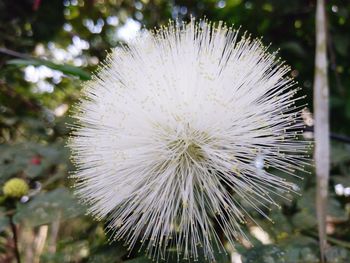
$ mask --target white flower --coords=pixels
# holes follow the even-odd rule
[[[273,198],[277,196],[283,197],[285,192],[294,192],[295,185],[271,173],[275,169],[291,175],[297,170],[302,170],[307,157],[299,152],[304,152],[306,143],[295,140],[302,125],[299,114],[299,108],[295,106],[295,83],[286,76],[290,69],[275,58],[276,54],[269,54],[260,41],[244,36],[240,39],[237,32],[220,23],[216,26],[204,21],[178,25],[173,23],[153,33],[143,33],[128,45],[114,50],[107,59],[104,66],[93,80],[87,83],[81,103],[77,107],[77,125],[70,144],[78,170],[75,176],[77,183],[77,194],[91,206],[90,212],[99,218],[107,217],[110,221],[110,229],[114,238],[125,240],[131,250],[136,245],[146,249],[149,256],[156,260],[166,259],[168,248],[176,248],[179,258],[198,258],[199,253],[203,253],[208,260],[215,260],[214,247],[223,248],[217,232],[218,228],[231,244],[246,238],[241,225],[254,219],[246,211],[247,207],[255,209],[264,216],[269,205],[278,205]]]

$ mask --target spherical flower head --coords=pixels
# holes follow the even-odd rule
[[[18,178],[14,178],[9,180],[4,184],[3,189],[3,193],[5,197],[14,198],[19,198],[27,194],[29,190],[29,187],[26,181],[22,179]]]
[[[168,250],[176,248],[179,259],[197,259],[201,252],[209,261],[215,261],[214,250],[224,248],[216,230],[220,230],[233,246],[235,241],[247,239],[242,226],[248,221],[255,222],[247,211],[252,208],[268,218],[266,211],[272,205],[278,206],[274,197],[285,197],[285,193],[294,191],[295,185],[274,174],[277,170],[294,176],[296,170],[303,170],[306,157],[301,154],[305,148],[305,143],[296,140],[302,124],[298,112],[295,83],[287,75],[290,69],[277,59],[275,54],[269,54],[260,41],[243,35],[240,39],[238,32],[220,23],[214,26],[206,21],[192,22],[185,24],[173,23],[154,32],[145,32],[126,46],[114,49],[96,76],[86,85],[75,115],[77,122],[70,143],[77,169],[76,176],[76,193],[90,205],[90,212],[98,218],[108,218],[111,236],[115,239],[124,239],[130,250],[137,245],[155,260],[166,259]]]

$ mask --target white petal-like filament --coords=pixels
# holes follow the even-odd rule
[[[197,259],[202,252],[208,260],[215,261],[214,248],[223,248],[218,228],[230,243],[247,238],[241,226],[252,219],[247,212],[247,207],[253,208],[266,217],[266,208],[277,204],[274,197],[284,197],[286,192],[294,192],[295,185],[271,173],[275,169],[294,176],[296,170],[302,170],[307,161],[305,150],[306,143],[297,140],[302,125],[297,104],[295,82],[286,76],[290,70],[265,48],[260,41],[246,36],[238,37],[239,33],[221,23],[213,25],[206,21],[192,22],[185,24],[172,23],[154,32],[145,32],[128,45],[114,49],[93,80],[87,83],[75,115],[77,122],[70,144],[78,170],[75,175],[78,195],[90,205],[90,212],[99,218],[108,218],[113,239],[124,239],[131,250],[136,246],[146,250],[150,257],[156,260],[166,259],[168,248],[176,248],[179,258]]]

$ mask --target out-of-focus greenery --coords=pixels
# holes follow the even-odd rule
[[[312,91],[314,66],[315,32],[314,28],[315,0],[296,0],[292,1],[268,0],[254,1],[232,0],[171,1],[159,0],[20,0],[1,0],[0,8],[0,187],[11,178],[22,178],[30,185],[30,193],[20,199],[6,198],[0,193],[0,262],[15,262],[14,243],[12,235],[10,220],[17,226],[19,252],[23,262],[149,262],[137,249],[129,253],[121,242],[108,243],[104,228],[104,222],[98,222],[85,215],[86,209],[75,200],[70,187],[74,184],[69,178],[69,172],[75,170],[69,159],[70,154],[65,145],[68,137],[71,121],[69,113],[80,94],[81,81],[87,79],[110,48],[117,46],[143,25],[149,28],[165,23],[171,18],[187,19],[191,16],[204,17],[214,21],[222,20],[251,33],[253,37],[263,36],[262,41],[266,44],[272,43],[270,47],[271,52],[280,48],[280,57],[292,66],[291,74],[298,81],[303,93],[308,95],[309,108],[312,112]],[[319,252],[315,211],[315,175],[310,167],[311,175],[303,174],[304,180],[292,178],[300,187],[302,196],[290,194],[291,201],[281,200],[283,208],[266,211],[275,223],[273,224],[252,210],[254,218],[266,232],[262,237],[253,232],[253,225],[248,224],[247,230],[254,245],[237,244],[235,251],[240,254],[243,262],[271,263],[276,262],[319,262]],[[329,39],[328,47],[331,100],[331,131],[338,134],[350,135],[350,11],[350,2],[338,0],[329,0],[327,4]],[[332,161],[327,229],[330,245],[326,255],[329,262],[350,262],[350,146],[344,143],[332,141]],[[218,262],[230,262],[227,255],[218,255]],[[176,262],[176,256],[170,258],[169,262]]]

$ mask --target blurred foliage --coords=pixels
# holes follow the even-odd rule
[[[0,262],[14,262],[11,221],[18,226],[20,254],[23,262],[150,262],[142,253],[130,252],[119,242],[108,243],[102,222],[98,222],[84,215],[87,209],[77,202],[70,189],[72,182],[69,178],[69,171],[74,170],[69,158],[70,153],[65,147],[70,127],[69,109],[79,96],[81,80],[86,80],[109,50],[125,40],[125,29],[145,27],[150,28],[165,23],[171,18],[187,19],[191,16],[204,17],[214,21],[222,20],[237,27],[241,26],[241,32],[248,31],[255,37],[263,36],[265,45],[271,42],[270,51],[280,49],[280,56],[292,67],[291,76],[295,77],[308,99],[312,112],[312,86],[313,82],[315,33],[314,26],[315,0],[282,1],[274,0],[251,1],[235,0],[166,1],[162,0],[24,0],[20,1],[2,0],[0,6],[0,187],[9,179],[17,177],[26,180],[30,187],[30,193],[19,200],[9,200],[0,195]],[[291,178],[299,185],[302,196],[290,194],[291,201],[282,200],[282,208],[266,211],[275,223],[273,224],[252,210],[254,218],[269,237],[265,240],[253,234],[249,234],[254,247],[238,243],[234,251],[240,254],[243,262],[275,263],[282,262],[319,262],[319,254],[315,208],[315,177],[313,173],[303,179]],[[350,5],[347,1],[329,0],[327,4],[329,35],[328,51],[330,59],[331,121],[332,132],[350,136],[350,59],[349,55],[350,47]],[[332,165],[327,226],[330,247],[326,255],[329,262],[350,262],[350,146],[344,143],[332,142]],[[218,253],[218,262],[229,262],[229,256]],[[176,257],[170,253],[169,262],[176,262]],[[198,262],[205,262],[201,257]]]

